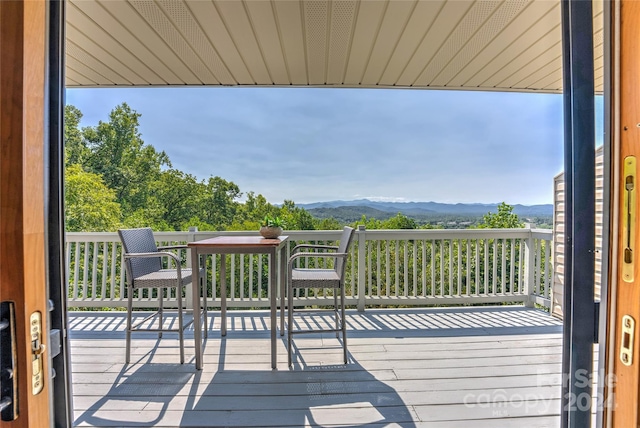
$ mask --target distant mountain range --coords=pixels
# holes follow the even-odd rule
[[[432,202],[383,202],[361,199],[357,200],[345,201],[340,200],[305,204],[295,204],[310,212],[313,216],[323,218],[328,217],[339,208],[341,212],[349,212],[358,218],[362,215],[375,218],[388,217],[401,213],[409,217],[430,217],[436,215],[481,216],[490,212],[496,213],[499,204],[485,204],[477,203],[467,204],[461,203],[451,204]],[[527,205],[513,204],[515,214],[524,219],[534,217],[551,217],[553,213],[553,204]]]

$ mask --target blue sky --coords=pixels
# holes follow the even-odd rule
[[[280,203],[286,199],[301,203],[365,198],[392,201],[417,201],[528,204],[552,203],[553,177],[563,169],[562,95],[453,91],[305,88],[199,88],[126,88],[66,89],[66,102],[79,108],[83,114],[82,126],[95,126],[100,120],[107,121],[109,112],[118,104],[126,102],[140,114],[140,131],[145,142],[168,154],[174,167],[202,179],[218,175],[238,184],[242,192],[262,193],[271,203]],[[598,113],[602,108],[601,98],[596,103]]]

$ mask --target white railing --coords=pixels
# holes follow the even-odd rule
[[[552,273],[551,260],[552,230],[530,229],[398,230],[366,230],[361,225],[356,234],[347,266],[346,292],[348,304],[363,310],[368,306],[415,305],[461,305],[491,303],[523,303],[530,306],[537,304],[549,309]],[[66,258],[68,289],[68,306],[78,308],[121,308],[126,306],[126,291],[121,246],[117,233],[79,233],[66,234]],[[269,264],[266,255],[242,255],[227,256],[228,307],[264,308],[269,306]],[[222,235],[245,234],[249,232],[155,232],[159,245],[176,244]],[[300,242],[331,243],[339,239],[341,231],[285,231],[291,242],[287,252]],[[206,258],[206,277],[210,307],[219,306],[219,255]],[[296,299],[300,305],[322,305],[334,297],[313,290],[304,290]],[[134,297],[139,307],[153,307],[157,305],[155,291],[144,290]],[[305,261],[309,265],[326,263],[321,259]],[[183,252],[182,257],[188,265],[190,258]]]

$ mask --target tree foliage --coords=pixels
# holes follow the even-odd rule
[[[117,228],[120,223],[120,206],[115,197],[115,192],[107,187],[99,175],[84,171],[78,164],[68,167],[66,173],[65,214],[68,230],[91,231],[112,231]]]
[[[192,225],[202,230],[257,230],[261,219],[267,214],[283,217],[291,229],[314,229],[316,221],[308,212],[288,200],[280,207],[270,204],[263,195],[248,191],[245,203],[239,202],[243,195],[238,185],[219,176],[212,176],[205,180],[198,180],[195,176],[173,168],[167,154],[144,142],[139,131],[140,115],[125,102],[111,110],[108,121],[100,121],[97,126],[80,127],[82,112],[69,104],[65,110],[65,143],[67,226],[68,231],[115,230],[120,227],[132,227],[149,226],[157,230],[185,230]]]
[[[514,207],[503,202],[498,205],[498,213],[493,213],[489,212],[483,216],[483,223],[477,227],[481,228],[518,228],[523,227],[523,223],[519,219],[518,215],[513,213]]]
[[[158,187],[163,166],[171,166],[168,156],[163,152],[157,152],[153,146],[144,144],[138,129],[140,114],[132,110],[127,104],[123,103],[111,111],[108,122],[100,121],[96,127],[83,128],[82,134],[90,153],[83,165],[87,171],[100,175],[107,186],[115,191],[117,199],[120,203],[125,217],[135,213],[146,215],[157,220],[157,211],[162,209],[154,190]]]

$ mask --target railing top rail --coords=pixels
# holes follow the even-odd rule
[[[66,232],[65,239],[68,242],[83,242],[87,241],[104,242],[120,242],[120,240],[117,232]],[[154,236],[160,241],[187,241],[190,235],[190,232],[154,232]]]
[[[552,240],[553,236],[553,230],[551,229],[533,229],[531,230],[532,236],[532,238],[537,239],[543,239]]]
[[[384,230],[374,229],[365,231],[368,240],[389,240],[432,239],[436,240],[451,239],[526,239],[532,237],[536,239],[552,239],[553,231],[545,229],[534,229],[522,228],[520,229],[434,229]],[[223,235],[228,236],[252,234],[257,236],[259,231],[207,231],[189,232],[182,231],[178,232],[153,232],[159,241],[167,240],[180,241],[198,240]],[[340,238],[341,230],[287,230],[286,234],[293,240],[334,240]],[[71,242],[95,241],[104,242],[120,242],[116,232],[66,232],[66,241]],[[356,233],[363,233],[357,230]]]
[[[411,239],[498,239],[502,238],[507,239],[525,239],[531,236],[531,229],[526,229],[521,229],[421,229],[399,230],[366,230],[367,239],[372,240],[377,240],[398,239],[402,240]]]

